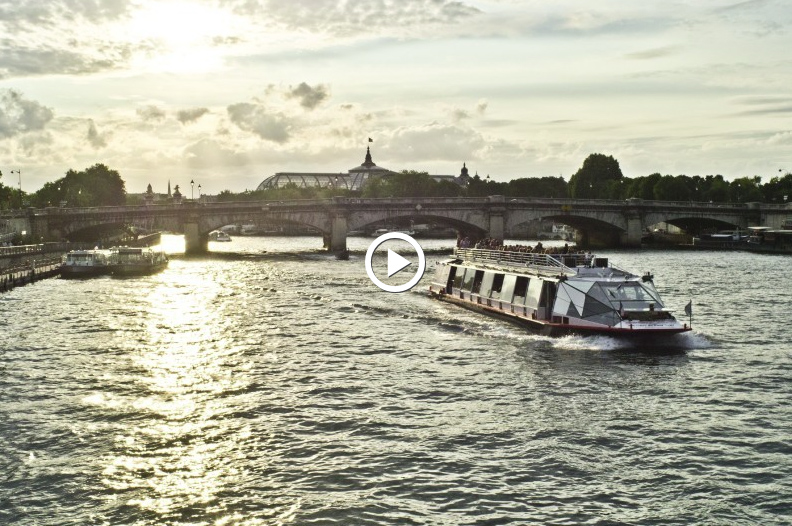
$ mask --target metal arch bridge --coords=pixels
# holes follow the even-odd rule
[[[519,199],[491,196],[482,198],[337,198],[317,200],[225,202],[184,201],[180,203],[109,207],[31,209],[5,213],[0,219],[6,221],[6,227],[20,232],[25,229],[37,240],[68,238],[71,234],[87,228],[105,225],[145,225],[151,228],[184,233],[187,253],[202,253],[208,250],[208,233],[224,225],[252,221],[263,221],[304,224],[322,232],[326,247],[333,251],[344,250],[347,233],[375,223],[411,220],[446,224],[467,235],[504,238],[518,225],[530,220],[545,219],[569,225],[577,230],[579,244],[607,246],[639,246],[641,237],[646,228],[659,222],[680,223],[693,220],[709,220],[740,228],[763,225],[779,228],[787,217],[792,215],[792,205],[774,205],[758,203],[738,204],[650,201],[640,200]]]

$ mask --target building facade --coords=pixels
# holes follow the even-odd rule
[[[289,184],[293,184],[300,188],[336,188],[355,191],[360,190],[369,179],[390,176],[398,173],[378,166],[373,162],[369,146],[368,146],[364,161],[360,166],[349,169],[346,173],[342,172],[338,173],[310,172],[305,173],[297,172],[279,172],[269,177],[259,184],[256,190],[264,190],[272,188],[281,188]],[[464,162],[463,167],[459,176],[447,175],[429,175],[436,181],[447,180],[466,187],[470,178]]]

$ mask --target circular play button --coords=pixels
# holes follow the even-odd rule
[[[366,272],[373,283],[383,291],[397,293],[408,291],[418,283],[423,276],[426,266],[425,257],[421,247],[413,238],[406,234],[399,232],[390,232],[382,235],[375,239],[369,247],[366,254],[365,261]],[[418,268],[414,276],[407,282],[401,285],[389,285],[378,279],[373,270],[372,265],[372,260],[375,250],[382,244],[391,240],[399,240],[407,242],[414,248],[418,258]],[[390,249],[387,250],[387,276],[391,277],[412,264],[412,262]]]

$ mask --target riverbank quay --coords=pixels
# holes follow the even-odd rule
[[[0,293],[9,291],[17,287],[33,283],[42,279],[59,276],[63,254],[78,247],[76,243],[60,242],[0,247]]]
[[[50,242],[36,244],[0,247],[0,273],[4,273],[8,269],[22,265],[26,260],[43,259],[57,256],[59,257],[71,250],[83,248],[83,244],[79,244],[67,242]]]
[[[53,277],[60,275],[61,265],[61,257],[47,256],[36,259],[32,259],[3,269],[0,275],[0,293],[10,291],[17,287],[31,284],[42,279]]]

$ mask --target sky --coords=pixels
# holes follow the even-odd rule
[[[659,174],[722,175],[728,180],[757,174],[764,181],[792,169],[792,13],[787,0],[714,0],[646,2],[606,0],[164,0],[0,0],[0,182],[32,192],[74,170],[101,163],[119,171],[129,192],[166,191],[168,181],[186,190],[191,180],[206,194],[251,190],[275,172],[343,172],[362,163],[368,145],[377,165],[396,171],[407,169],[457,175],[464,162],[472,173],[504,182],[517,177],[572,176],[591,152],[615,156],[627,178]]]

